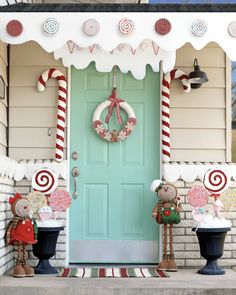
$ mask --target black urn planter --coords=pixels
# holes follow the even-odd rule
[[[55,255],[57,241],[60,231],[64,229],[63,227],[38,227],[38,241],[37,243],[33,245],[33,253],[39,260],[38,264],[37,265],[34,270],[36,274],[56,274],[57,270],[53,267],[51,265],[49,261],[50,258]]]
[[[202,268],[198,270],[199,275],[200,274],[211,275],[221,275],[225,274],[225,272],[222,268],[218,266],[217,261],[217,259],[221,257],[223,254],[224,243],[227,232],[231,230],[230,228],[198,228],[196,231],[196,228],[191,229],[196,232],[198,239],[200,247],[200,252],[202,257],[206,259],[207,261],[206,265]]]

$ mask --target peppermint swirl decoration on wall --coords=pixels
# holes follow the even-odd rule
[[[199,19],[195,20],[192,24],[192,33],[197,36],[201,37],[202,36],[206,33],[207,29],[207,25],[206,21]]]
[[[236,21],[234,21],[230,23],[228,27],[228,32],[230,36],[235,37],[236,37]]]
[[[43,168],[39,169],[33,174],[32,179],[32,186],[35,191],[37,191],[41,192],[45,194],[49,194],[53,192],[57,188],[58,184],[58,178],[54,171],[48,168]]]
[[[59,24],[57,20],[53,18],[49,18],[45,20],[43,24],[43,29],[47,34],[51,34],[52,35],[57,33],[59,29]]]
[[[20,21],[16,20],[12,20],[10,21],[9,21],[6,27],[7,32],[10,36],[15,37],[20,36],[23,31],[23,26]]]
[[[157,20],[155,24],[155,30],[158,34],[163,35],[164,35],[168,34],[171,30],[171,23],[169,22],[170,21],[164,18],[160,18],[162,19]]]
[[[228,188],[230,184],[230,180],[226,173],[221,169],[211,168],[205,173],[203,182],[206,189],[210,192],[214,194],[219,194],[221,193]]]
[[[127,36],[132,34],[135,30],[135,26],[133,21],[129,19],[125,18],[119,21],[119,30],[121,34],[126,35],[127,35]]]
[[[95,20],[94,19],[90,19],[86,21],[85,21],[83,25],[83,32],[88,36],[93,36],[97,35],[100,29],[100,27],[99,23]]]

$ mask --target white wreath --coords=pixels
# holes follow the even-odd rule
[[[119,104],[122,109],[127,113],[128,117],[128,119],[123,129],[119,131],[116,130],[110,131],[104,127],[102,122],[100,119],[101,114],[104,110],[110,106],[112,102],[110,100],[106,100],[104,101],[98,105],[94,112],[93,117],[93,127],[99,136],[105,140],[111,142],[118,142],[123,140],[127,138],[133,131],[137,123],[136,118],[134,111],[130,105],[128,103],[124,102],[120,102]]]

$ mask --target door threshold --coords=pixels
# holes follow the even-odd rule
[[[109,268],[114,267],[118,268],[131,267],[154,267],[158,265],[158,261],[157,263],[71,263],[70,262],[69,267],[73,268],[88,267],[100,268],[102,267]]]

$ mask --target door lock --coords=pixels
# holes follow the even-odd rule
[[[78,153],[77,152],[73,152],[72,154],[72,158],[73,160],[77,160],[78,158]]]

